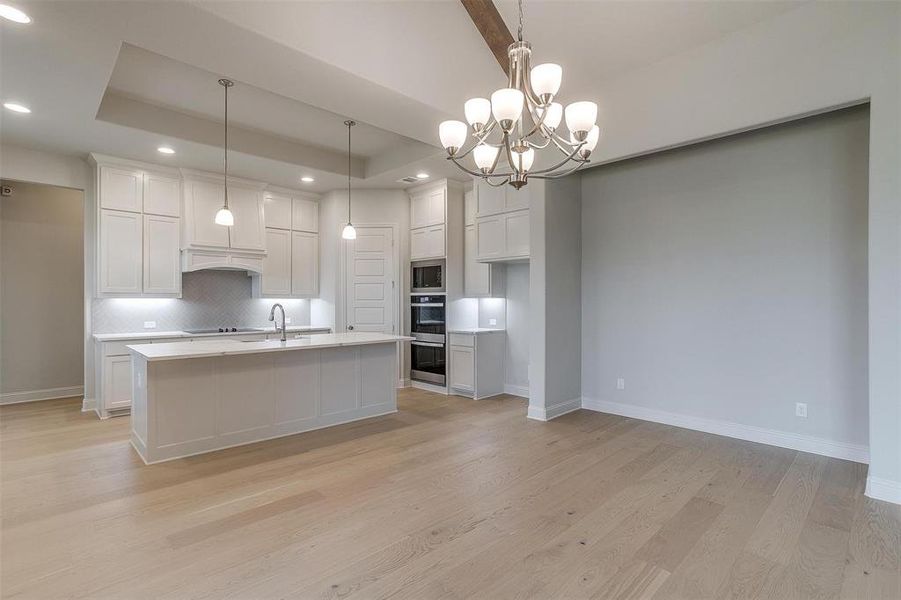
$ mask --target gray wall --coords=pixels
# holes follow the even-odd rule
[[[506,299],[505,303],[506,313],[505,317],[506,329],[505,384],[517,388],[523,388],[523,393],[529,388],[529,337],[530,333],[529,312],[529,291],[530,281],[528,264],[510,264],[505,266],[506,272]],[[490,327],[486,322],[480,322],[479,326]]]
[[[93,299],[93,333],[143,332],[144,321],[156,321],[156,331],[166,331],[227,326],[269,327],[268,315],[274,301],[283,304],[287,317],[291,318],[291,325],[310,325],[310,299],[290,299],[252,298],[251,279],[245,271],[228,271],[208,270],[184,273],[182,279],[183,295],[181,299],[121,298]]]
[[[14,195],[0,199],[0,338],[0,394],[82,386],[83,371],[83,195],[81,191],[41,184],[9,182]]]
[[[585,399],[613,402],[863,445],[868,441],[867,321],[868,109],[855,108],[743,135],[594,169],[582,175],[582,323],[582,386]],[[809,418],[795,418],[795,402],[808,403]],[[625,378],[625,390],[616,390],[616,378]]]

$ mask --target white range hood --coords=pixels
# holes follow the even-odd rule
[[[257,274],[262,274],[262,255],[254,253],[255,254],[227,251],[186,249],[182,251],[182,272],[191,272],[201,270],[223,270],[246,271]]]

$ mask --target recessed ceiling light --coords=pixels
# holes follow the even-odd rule
[[[170,155],[175,154],[175,150],[170,147],[166,146],[162,146],[157,148],[158,152],[164,154]]]
[[[429,178],[429,174],[422,172],[418,173],[417,173],[416,177],[419,179],[425,179]]]
[[[26,24],[31,23],[32,19],[27,14],[20,10],[11,6],[3,4],[0,4],[0,17],[17,23]]]
[[[3,106],[9,110],[20,113],[31,113],[31,110],[27,107],[21,104],[13,102],[6,102]]]
[[[306,183],[310,183],[315,181],[313,177],[309,176],[303,176],[302,178],[301,176],[301,181]]]

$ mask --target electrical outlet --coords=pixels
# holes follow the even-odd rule
[[[285,319],[285,323],[287,324],[291,324],[292,320],[293,319],[289,316],[286,316]]]
[[[796,403],[796,417],[807,418],[807,403]]]
[[[616,382],[616,386],[617,390],[624,390],[625,388],[625,382],[624,378],[618,378]]]
[[[145,321],[143,325],[145,329],[155,329],[157,326],[156,321]]]
[[[489,325],[491,326],[495,326],[497,323],[497,319],[489,319]]]

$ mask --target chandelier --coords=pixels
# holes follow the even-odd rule
[[[508,47],[508,87],[495,91],[489,100],[485,98],[472,98],[464,104],[464,115],[472,130],[473,143],[467,150],[463,149],[469,130],[468,124],[455,120],[443,121],[439,127],[439,138],[451,161],[464,172],[483,179],[496,188],[508,183],[518,189],[527,184],[528,178],[545,179],[562,177],[572,173],[589,162],[589,157],[598,142],[597,104],[589,101],[572,102],[565,107],[554,101],[561,84],[563,70],[559,64],[546,63],[531,67],[531,45],[522,39],[522,3],[518,0],[519,22],[517,41]],[[559,162],[549,167],[533,170],[536,150],[557,149]],[[460,161],[471,154],[477,170],[468,169]],[[558,128],[564,117],[569,131],[569,138],[560,135]],[[506,167],[498,171],[501,155],[505,157]]]

